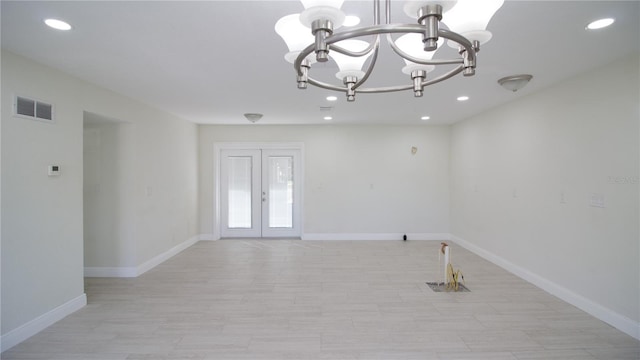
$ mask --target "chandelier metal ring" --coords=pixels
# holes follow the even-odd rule
[[[423,34],[424,26],[417,24],[386,24],[363,27],[331,35],[325,39],[325,43],[329,46],[341,41],[367,36],[378,36],[384,34],[390,35],[396,33],[412,33]],[[352,88],[362,93],[379,93],[403,91],[413,89],[414,84],[369,88],[359,88],[367,80],[375,65],[379,48],[379,37],[366,49],[359,52],[351,51],[337,46],[331,47],[331,51],[335,51],[350,56],[356,57],[365,55],[374,50],[374,52],[364,77],[357,82]],[[388,41],[392,49],[401,57],[418,64],[431,65],[461,64],[460,65],[436,78],[422,81],[420,86],[428,86],[448,79],[460,73],[465,69],[465,58],[423,60],[410,56],[398,48],[393,41]],[[455,42],[463,49],[459,52],[466,54],[468,61],[475,63],[477,47],[462,35],[445,29],[438,29],[438,36]],[[315,44],[311,44],[300,52],[294,63],[294,67],[299,77],[304,75],[302,68],[305,60],[315,49]],[[307,75],[308,83],[329,90],[344,92],[348,91],[347,86],[338,86],[317,80]]]

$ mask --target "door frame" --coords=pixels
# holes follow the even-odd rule
[[[298,201],[299,211],[298,219],[300,232],[300,238],[304,232],[304,186],[305,180],[304,161],[305,157],[304,148],[304,144],[300,142],[219,142],[214,144],[214,178],[214,197],[213,201],[214,207],[214,218],[213,239],[218,241],[221,237],[221,165],[221,154],[223,150],[298,150],[300,154],[299,169],[298,175],[299,179],[300,193]]]

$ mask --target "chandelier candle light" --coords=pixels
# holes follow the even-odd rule
[[[340,10],[344,0],[301,0],[305,10],[300,14],[287,15],[276,23],[275,30],[287,44],[289,51],[285,56],[286,60],[294,65],[297,76],[298,89],[306,89],[308,84],[327,89],[346,93],[347,101],[354,101],[356,93],[379,93],[412,90],[417,98],[422,96],[424,87],[443,81],[461,73],[465,76],[474,76],[476,68],[476,55],[482,45],[491,39],[491,34],[486,28],[490,19],[503,4],[505,0],[456,0],[406,1],[403,12],[417,20],[417,24],[391,24],[391,0],[385,0],[385,24],[380,24],[380,0],[373,0],[373,25],[335,33],[343,24],[346,15]],[[393,51],[404,60],[406,65],[401,70],[410,77],[410,84],[370,88],[363,86],[373,71],[378,56],[382,34]],[[316,62],[327,62],[331,57],[339,67],[336,77],[343,82],[339,85],[322,82],[310,76],[311,67]],[[459,56],[451,59],[433,59],[435,52],[447,39],[449,46],[457,49]],[[452,69],[437,77],[427,80],[427,74],[440,65],[449,65]],[[357,38],[375,36],[371,43]],[[397,39],[393,39],[392,34],[402,34]],[[370,57],[366,70],[361,69]],[[442,21],[448,29],[441,27]]]

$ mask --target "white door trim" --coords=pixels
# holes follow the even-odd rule
[[[289,150],[299,150],[300,154],[299,176],[300,194],[298,201],[299,209],[299,222],[300,234],[304,234],[304,185],[305,181],[304,162],[305,157],[304,148],[304,143],[300,142],[219,142],[213,144],[214,158],[214,196],[213,200],[214,208],[214,217],[213,240],[219,240],[221,237],[221,202],[220,204],[221,196],[221,152],[224,150],[266,150],[270,149]]]

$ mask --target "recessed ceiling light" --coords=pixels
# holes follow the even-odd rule
[[[331,120],[334,119],[330,116],[326,116],[322,119],[329,121],[327,120]]]
[[[45,18],[44,23],[48,26],[55,29],[60,30],[66,31],[71,29],[72,28],[70,24],[61,20],[55,19],[53,19],[49,18],[51,19],[46,19]]]
[[[423,116],[422,115],[421,120],[428,120],[431,118],[428,116]]]
[[[459,101],[466,101],[470,98],[467,96],[461,96],[456,99]]]
[[[337,96],[327,96],[326,99],[328,101],[335,101],[337,100]]]
[[[611,25],[615,22],[615,19],[611,18],[602,18],[604,19],[599,19],[592,22],[587,25],[586,28],[588,30],[594,30],[601,29],[607,27]]]
[[[360,22],[360,18],[357,16],[351,15],[347,15],[343,23],[343,26],[349,27],[358,25]]]

